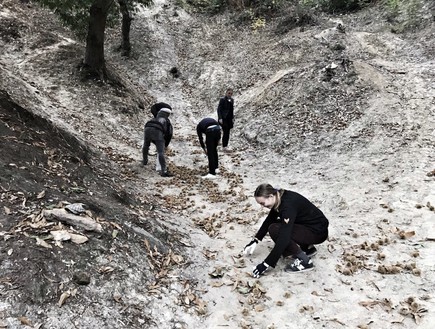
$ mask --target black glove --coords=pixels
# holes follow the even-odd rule
[[[253,271],[253,276],[254,278],[258,278],[268,269],[269,265],[267,263],[263,262],[262,262],[255,267]]]
[[[254,238],[244,247],[243,254],[245,255],[249,254],[250,255],[253,253],[258,243],[258,239]]]

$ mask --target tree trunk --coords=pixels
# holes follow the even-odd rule
[[[127,5],[127,0],[118,0],[118,2],[120,6],[120,10],[122,14],[122,34],[121,51],[123,56],[128,56],[130,55],[131,47],[129,35],[130,33],[130,28],[132,19],[129,11]]]
[[[90,12],[88,32],[86,42],[86,48],[84,62],[85,69],[87,70],[89,75],[93,77],[97,77],[103,80],[106,78],[106,72],[104,52],[104,38],[106,23],[108,12],[114,0],[94,0],[90,8]]]

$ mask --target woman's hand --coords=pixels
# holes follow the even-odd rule
[[[255,238],[254,238],[244,247],[243,254],[245,255],[249,254],[250,256],[253,253],[259,241]]]
[[[253,271],[253,277],[255,278],[259,278],[269,267],[268,263],[262,262],[255,267]]]

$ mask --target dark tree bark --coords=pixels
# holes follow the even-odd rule
[[[95,0],[90,7],[89,27],[86,42],[86,48],[84,62],[84,66],[90,76],[97,77],[104,80],[107,76],[104,53],[104,44],[106,23],[109,10],[114,1],[115,0]]]
[[[123,56],[130,56],[131,47],[130,40],[130,28],[132,19],[127,5],[127,0],[118,0],[119,6],[120,4],[120,9],[122,16],[122,33],[121,52]]]

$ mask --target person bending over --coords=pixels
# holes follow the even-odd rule
[[[218,156],[217,149],[219,142],[221,138],[221,131],[220,127],[218,123],[215,119],[211,118],[204,118],[198,123],[197,128],[197,133],[201,147],[204,151],[208,158],[209,173],[202,178],[214,179],[218,168]],[[207,137],[204,144],[203,133]]]
[[[162,177],[169,177],[174,176],[168,172],[167,169],[165,157],[165,149],[169,144],[171,140],[173,132],[172,124],[169,119],[169,116],[171,112],[168,108],[163,108],[158,112],[157,117],[150,120],[145,124],[144,133],[144,143],[142,152],[143,154],[143,165],[147,165],[148,161],[148,153],[151,142],[156,145],[158,156],[158,160],[161,166],[161,173],[160,173]]]
[[[322,243],[327,239],[329,222],[321,210],[303,196],[293,191],[281,189],[276,189],[269,184],[260,184],[254,192],[254,196],[257,203],[271,210],[253,239],[244,247],[244,254],[252,254],[256,246],[265,236],[267,232],[275,243],[274,247],[264,261],[257,265],[253,271],[253,276],[257,278],[261,276],[270,267],[274,267],[281,256],[285,257],[292,256],[292,260],[286,267],[284,271],[294,273],[312,270],[314,266],[311,258],[317,251],[313,245]]]

